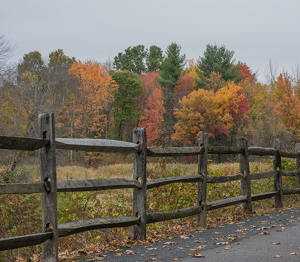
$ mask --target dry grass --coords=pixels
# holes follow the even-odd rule
[[[65,203],[68,209],[70,206],[74,207],[73,213],[68,214],[64,206],[60,208],[60,215],[66,215],[65,219],[74,220],[73,216],[81,218],[80,215],[84,214],[84,219],[88,212],[92,212],[93,217],[98,215],[98,211],[103,211],[105,216],[111,216],[116,212],[122,212],[117,209],[118,207],[131,209],[132,201],[128,201],[132,195],[132,189],[115,190],[97,191],[94,198],[91,193],[86,192],[74,193],[72,196],[71,193],[60,193],[62,201],[59,203]],[[106,166],[100,166],[96,168],[88,168],[80,166],[57,166],[57,172],[58,180],[73,180],[115,178],[132,178],[133,170],[133,165],[132,164],[117,164]],[[61,247],[69,246],[70,250],[75,250],[79,248],[85,248],[90,245],[94,245],[106,251],[105,243],[109,243],[113,240],[120,243],[131,235],[131,228],[121,228],[119,229],[107,229],[96,231],[92,231],[60,239],[60,243]],[[222,222],[234,221],[240,217],[242,213],[241,205],[237,205],[212,211],[208,213],[208,225],[213,226]],[[158,172],[166,170],[167,175],[175,173],[182,175],[186,175],[197,174],[198,170],[197,164],[168,163],[164,169],[162,169],[162,163],[148,163],[147,168]],[[165,232],[170,226],[170,232],[174,233],[183,234],[182,232],[175,232],[174,228],[184,225],[196,224],[194,217],[165,222],[155,223],[148,226],[148,232],[153,235],[157,232]],[[230,190],[235,192],[235,194],[240,194],[240,186],[234,186],[240,182],[230,182],[226,184],[210,184],[208,201],[213,201],[225,197],[222,194]],[[239,163],[230,163],[216,164],[210,163],[208,175],[231,175],[239,173]],[[274,211],[274,202],[273,198],[253,203],[253,210],[258,214],[262,214],[269,210]],[[255,191],[261,190],[272,191],[274,181],[272,179],[254,180],[251,188]],[[254,162],[250,164],[250,172],[253,173],[268,171],[272,169],[272,164],[269,162]],[[33,179],[39,182],[39,174],[38,165],[29,165],[25,167],[30,173]],[[295,198],[285,197],[284,207],[296,207],[297,202]],[[82,207],[82,202],[85,202],[87,206],[91,205],[94,209],[79,210],[76,200]],[[197,192],[192,188],[189,192],[189,187],[185,187],[187,194]],[[98,199],[101,204],[98,208],[93,205]],[[125,202],[120,202],[116,208],[114,204],[120,200]],[[115,208],[111,212],[107,209],[111,207]],[[123,196],[118,199],[118,195]],[[166,234],[164,237],[171,236]],[[169,198],[164,201],[168,202]],[[212,195],[215,191],[216,195]],[[158,200],[154,197],[154,201]]]
[[[76,180],[93,179],[116,178],[132,178],[133,174],[133,164],[113,164],[115,165],[101,166],[94,168],[90,168],[79,166],[57,166],[57,176],[58,180]],[[217,170],[222,170],[223,175],[233,175],[239,173],[239,163],[223,163],[221,164],[210,164],[209,167],[210,171],[208,175],[212,175]],[[172,171],[179,171],[181,175],[189,175],[198,173],[198,168],[197,164],[171,163],[167,165],[167,169],[171,172]],[[250,164],[250,171],[254,173],[267,171],[271,168],[270,164],[262,162],[255,162]],[[149,163],[146,168],[152,170],[156,168],[158,164],[154,163]]]

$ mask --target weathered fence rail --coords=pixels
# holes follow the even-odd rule
[[[207,212],[215,209],[243,203],[243,212],[252,212],[252,202],[275,197],[275,208],[282,207],[283,195],[294,194],[300,194],[300,156],[298,152],[300,144],[296,144],[296,152],[281,152],[279,140],[275,141],[273,148],[248,147],[246,138],[238,138],[238,146],[224,147],[216,147],[208,146],[208,134],[200,134],[198,147],[166,147],[162,148],[146,147],[146,134],[143,128],[134,129],[132,143],[119,141],[100,139],[77,139],[55,138],[54,129],[54,114],[44,114],[39,116],[39,126],[40,138],[8,137],[0,136],[0,149],[19,150],[39,150],[41,182],[35,183],[0,184],[0,194],[25,194],[42,193],[42,222],[41,233],[0,239],[0,251],[35,245],[43,243],[43,261],[58,261],[58,238],[91,230],[106,228],[133,226],[133,239],[146,239],[146,224],[197,215],[199,225],[206,227]],[[72,192],[120,189],[123,188],[133,188],[133,216],[103,217],[79,220],[61,224],[57,224],[57,192]],[[72,150],[98,152],[134,154],[133,165],[133,179],[120,178],[110,179],[75,180],[57,181],[55,153],[56,149],[63,150]],[[174,183],[198,183],[197,202],[194,206],[186,208],[164,212],[147,213],[147,190]],[[198,174],[163,178],[146,181],[146,167],[147,157],[193,156],[198,156]],[[227,176],[208,176],[207,169],[208,154],[239,154],[240,173]],[[223,183],[231,181],[241,181],[241,195],[211,202],[207,202],[207,183]],[[268,156],[273,156],[274,170],[261,173],[250,173],[249,162],[249,155]],[[251,195],[251,180],[270,178],[274,177],[274,191]],[[286,172],[281,171],[281,157],[297,158],[297,170]],[[299,188],[287,189],[282,188],[282,176],[294,176],[298,178]]]

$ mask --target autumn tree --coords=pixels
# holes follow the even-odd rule
[[[22,61],[18,64],[17,69],[17,81],[18,85],[14,87],[11,91],[20,106],[20,108],[24,114],[26,114],[28,128],[26,128],[27,132],[27,136],[30,129],[33,133],[30,135],[35,136],[39,135],[38,134],[37,127],[37,122],[38,114],[52,111],[52,109],[48,107],[48,103],[51,92],[50,78],[48,69],[47,64],[43,59],[41,55],[38,51],[34,51],[24,55]]]
[[[172,104],[172,100],[174,91],[174,87],[177,85],[179,77],[181,73],[186,62],[186,55],[180,55],[181,46],[173,42],[173,43],[168,46],[165,52],[165,58],[161,65],[161,70],[159,71],[160,77],[156,80],[161,84],[164,96],[164,106],[166,111],[164,116],[164,120],[168,138],[169,144],[170,146],[172,143],[171,137],[174,131],[173,129],[175,122],[174,116],[173,115],[174,105]]]
[[[276,119],[272,113],[272,109],[269,105],[270,99],[270,95],[269,87],[258,82],[248,81],[242,81],[241,87],[246,100],[249,106],[249,110],[245,119],[245,124],[243,128],[244,133],[248,140],[250,145],[254,145],[264,147],[269,147],[277,137],[275,136],[277,128],[276,127]]]
[[[180,100],[187,95],[195,90],[196,84],[192,74],[188,73],[182,73],[179,78],[177,84],[174,88],[173,92],[172,103],[174,107],[175,108],[179,108],[180,104]]]
[[[45,68],[45,63],[43,59],[42,58],[41,53],[37,51],[34,51],[24,55],[23,58],[22,62],[18,64],[18,77],[19,81],[21,81],[20,79],[23,74],[27,72],[29,72],[34,75],[38,77],[39,80],[42,76],[40,75],[44,72]]]
[[[200,81],[198,83],[200,88],[204,88],[206,80],[210,75],[213,72],[219,73],[222,77],[225,82],[229,82],[234,81],[235,84],[238,84],[241,79],[240,74],[240,67],[235,65],[234,66],[235,59],[233,59],[234,51],[229,51],[231,50],[226,49],[225,45],[219,46],[215,44],[215,45],[208,44],[205,51],[203,56],[199,58],[198,63],[198,68],[200,69],[199,74]]]
[[[134,126],[137,126],[139,117],[140,117],[141,113],[139,105],[140,105],[138,98],[143,92],[143,88],[140,80],[136,74],[132,72],[126,71],[110,71],[111,78],[117,83],[119,87],[117,91],[114,91],[114,101],[113,105],[114,115],[114,137],[117,139],[124,140],[124,131],[125,127],[131,123],[134,123]],[[127,140],[131,140],[132,138],[131,134],[133,130],[130,130],[126,138]]]
[[[75,127],[77,136],[82,136],[92,138],[99,138],[104,136],[108,123],[108,112],[107,112],[109,104],[114,101],[114,93],[118,90],[118,86],[108,73],[105,67],[100,67],[98,63],[94,64],[87,62],[83,63],[80,61],[74,62],[70,70],[70,75],[75,78],[80,82],[79,95],[76,107],[76,118],[74,122],[74,127]]]
[[[140,98],[141,102],[141,114],[139,124],[140,127],[145,127],[147,131],[147,146],[160,146],[164,144],[163,135],[164,131],[163,126],[163,115],[165,112],[163,105],[163,94],[161,89],[156,79],[160,75],[156,72],[152,71],[141,75],[139,77],[143,86],[144,92]]]
[[[295,82],[293,78],[286,73],[281,73],[277,78],[272,89],[272,93],[271,98],[272,99],[271,103],[273,107],[272,113],[277,116],[281,126],[284,126],[292,135],[297,141],[300,141],[300,134],[299,130],[300,126],[300,101],[299,97],[300,89],[300,82]]]
[[[239,61],[237,64],[237,65],[240,69],[240,77],[242,78],[240,82],[242,84],[246,81],[251,82],[249,81],[255,82],[257,79],[255,74],[246,63],[243,63]]]
[[[175,132],[172,137],[176,144],[191,145],[196,145],[198,140],[199,135],[201,132],[205,132],[209,133],[209,136],[215,138],[223,134],[228,136],[231,128],[234,124],[235,115],[244,114],[241,104],[245,101],[240,86],[231,83],[218,90],[216,93],[212,90],[208,90],[200,89],[191,93],[182,99],[180,108],[175,110],[174,114],[178,122],[174,125]]]

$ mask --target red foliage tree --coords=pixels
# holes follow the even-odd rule
[[[256,78],[255,73],[253,73],[249,66],[245,63],[243,63],[239,61],[237,64],[238,68],[239,66],[241,70],[240,73],[241,78],[242,76],[241,84],[245,82],[247,80],[256,80]]]
[[[149,72],[139,76],[140,79],[144,88],[144,92],[141,98],[141,109],[142,113],[140,118],[140,122],[139,126],[146,128],[147,138],[147,146],[161,146],[163,143],[163,117],[165,110],[163,104],[163,93],[160,87],[155,78],[160,76],[157,72]]]

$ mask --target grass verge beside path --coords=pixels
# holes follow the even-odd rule
[[[196,225],[196,217],[190,217],[150,224],[146,227],[148,233],[146,242],[133,241],[131,237],[133,227],[96,230],[66,237],[59,239],[60,261],[74,261],[82,256],[87,257],[102,255],[106,252],[129,247],[140,244],[156,242],[160,240],[199,230]],[[132,214],[132,189],[123,189],[121,190],[113,190],[92,192],[58,193],[58,222],[62,223],[86,218],[110,216],[126,216]],[[2,237],[30,234],[40,231],[41,224],[40,219],[40,195],[0,195],[0,211],[5,223],[1,224],[0,232]],[[148,212],[168,211],[195,205],[197,197],[197,183],[179,183],[152,189],[147,192],[148,206]],[[126,178],[132,178],[132,164],[117,164],[110,166],[99,167],[95,169],[75,166],[57,167],[58,180],[77,179]],[[209,228],[238,221],[243,218],[262,214],[274,211],[274,199],[269,199],[253,203],[254,214],[242,214],[241,204],[208,212],[208,224]],[[162,158],[159,162],[147,164],[147,172],[148,180],[157,178],[173,176],[197,174],[197,164],[183,164],[179,163],[167,164]],[[233,181],[225,183],[208,185],[208,202],[240,195],[240,181]],[[30,257],[38,259],[41,249],[41,245],[33,247],[2,252],[0,256],[6,259],[1,261],[17,261],[18,257],[23,259]],[[225,163],[227,164],[210,164],[208,170],[208,175],[225,176],[240,173],[238,164]],[[273,191],[273,179],[252,180],[252,194]],[[39,178],[33,167],[24,167],[9,177],[14,179],[11,183],[17,182],[30,174],[35,174],[29,179],[37,181]],[[261,162],[251,163],[250,167],[251,173],[263,172],[272,170],[272,162]],[[284,208],[300,208],[298,195],[284,196]],[[287,188],[298,187],[296,177],[283,177],[283,186]],[[284,172],[294,168],[296,162],[283,160]],[[15,221],[23,221],[16,225]],[[10,210],[14,210],[13,214]]]

